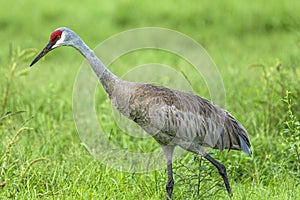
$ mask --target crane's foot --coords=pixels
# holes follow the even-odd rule
[[[231,195],[232,197],[232,193],[228,179],[225,166],[222,164],[220,164],[218,168],[219,173],[222,177],[223,178],[226,189],[230,197]]]
[[[167,181],[169,182],[166,184],[166,191],[167,195],[166,199],[169,200],[171,199],[173,189],[174,185],[174,180],[172,179]]]
[[[167,162],[167,167],[168,181],[166,185],[166,199],[169,200],[171,199],[174,183],[172,168],[172,157],[174,149],[175,146],[162,146]]]

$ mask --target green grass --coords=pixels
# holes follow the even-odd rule
[[[240,152],[219,153],[210,149],[211,155],[226,166],[234,196],[230,199],[296,199],[300,197],[299,145],[300,92],[300,33],[300,3],[293,1],[255,1],[247,2],[235,0],[225,1],[182,1],[175,3],[167,0],[157,4],[150,1],[137,2],[124,0],[112,2],[92,1],[80,2],[55,0],[46,3],[29,0],[24,1],[6,1],[1,3],[0,22],[0,36],[1,40],[0,63],[0,199],[12,198],[21,199],[165,199],[166,169],[156,170],[143,173],[130,173],[117,170],[92,157],[81,142],[74,123],[72,109],[72,95],[74,82],[83,58],[71,48],[60,48],[49,54],[35,66],[29,69],[29,65],[34,55],[47,43],[50,34],[56,27],[67,26],[76,31],[92,49],[112,35],[132,28],[153,26],[168,28],[184,33],[204,46],[218,67],[226,88],[226,109],[236,116],[249,132],[253,153],[251,158]],[[216,170],[206,161],[186,152],[174,164],[175,182],[174,199],[198,199],[202,197],[213,199],[229,199],[220,177]],[[128,136],[118,128],[111,115],[109,102],[100,86],[96,93],[96,109],[99,113],[98,120],[113,143],[136,152],[149,151],[159,146],[152,139],[147,138],[143,140]],[[115,61],[109,68],[120,77],[134,66],[146,63],[160,63],[173,66],[177,69],[187,69],[188,63],[171,54],[164,52],[146,50],[128,54]],[[197,94],[209,98],[206,86],[201,79],[191,78],[191,82]],[[198,181],[200,177],[200,190],[198,195]],[[193,71],[184,72],[192,77]],[[199,161],[201,165],[201,176],[199,176]]]

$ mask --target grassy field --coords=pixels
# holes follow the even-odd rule
[[[52,52],[35,66],[29,69],[29,65],[33,58],[46,44],[52,31],[57,27],[66,26],[75,30],[92,49],[113,35],[129,29],[154,26],[172,29],[191,37],[205,48],[216,64],[223,80],[226,93],[226,107],[243,125],[249,132],[252,148],[253,156],[249,157],[244,153],[233,151],[220,153],[209,149],[210,154],[226,166],[233,192],[233,198],[228,197],[220,176],[210,163],[190,153],[183,154],[174,162],[175,186],[173,194],[174,199],[257,199],[261,200],[278,199],[288,199],[292,200],[300,198],[300,106],[299,102],[300,88],[300,3],[291,0],[281,1],[255,1],[247,2],[235,0],[225,1],[164,1],[157,3],[150,1],[137,2],[124,0],[111,2],[97,1],[61,1],[55,0],[45,3],[29,0],[24,1],[2,1],[0,11],[0,86],[0,199],[165,199],[166,169],[152,170],[142,173],[131,173],[116,169],[91,156],[80,139],[73,119],[72,100],[73,87],[79,69],[84,59],[75,50],[68,48],[61,48]],[[99,123],[116,146],[138,152],[151,151],[159,146],[150,138],[143,139],[131,137],[123,133],[112,117],[109,102],[100,85],[96,93],[96,109]],[[122,76],[135,66],[147,63],[159,63],[171,66],[175,69],[186,69],[187,63],[170,54],[163,52],[147,50],[130,53],[121,57],[109,66],[113,73]],[[190,79],[194,90],[199,95],[211,99],[203,80]]]

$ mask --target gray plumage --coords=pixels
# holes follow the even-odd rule
[[[71,46],[75,48],[87,59],[95,73],[101,82],[113,105],[125,116],[137,123],[161,145],[166,157],[168,172],[168,182],[166,186],[167,194],[167,199],[171,198],[174,182],[172,172],[172,157],[175,146],[179,146],[187,150],[200,155],[204,157],[217,167],[224,181],[228,193],[232,194],[224,165],[215,160],[206,153],[203,147],[218,148],[221,152],[225,149],[241,150],[251,155],[249,138],[247,133],[243,126],[228,112],[215,106],[207,100],[191,93],[148,84],[130,82],[120,79],[108,70],[92,51],[74,32],[67,28],[58,28],[51,34],[50,41],[40,54],[34,60],[30,66],[35,63],[48,52],[60,46]]]

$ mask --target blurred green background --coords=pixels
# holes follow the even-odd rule
[[[299,64],[300,28],[300,3],[290,0],[268,1],[240,1],[236,0],[222,1],[161,1],[156,3],[152,1],[129,1],[125,0],[111,1],[57,1],[11,0],[13,1],[1,1],[0,16],[0,92],[1,96],[0,125],[0,155],[1,161],[0,198],[41,199],[165,199],[166,170],[162,170],[139,174],[133,174],[115,170],[92,158],[81,143],[74,124],[72,110],[72,91],[77,72],[84,58],[69,48],[60,48],[50,53],[34,67],[29,68],[30,61],[46,44],[52,31],[58,27],[65,26],[72,29],[92,48],[113,35],[134,28],[155,26],[176,30],[192,38],[204,47],[217,65],[224,82],[226,93],[226,107],[248,130],[253,148],[253,157],[249,158],[241,152],[220,153],[212,150],[211,154],[228,168],[230,181],[234,194],[233,199],[297,199],[300,195],[299,161],[300,108],[299,104],[300,82]],[[174,164],[175,180],[174,199],[194,199],[206,197],[213,199],[229,199],[217,171],[206,162],[191,154],[187,154]],[[147,51],[130,54],[115,61],[109,68],[117,75],[121,75],[133,66],[151,62],[162,63],[177,67],[188,64],[171,55],[160,52]],[[158,145],[151,139],[137,140],[121,132],[109,114],[105,116],[98,116],[103,127],[110,135],[112,142],[135,151],[148,151]],[[100,87],[98,92],[96,109],[110,113],[110,104]],[[202,80],[191,80],[195,91],[199,95],[210,99]],[[199,162],[201,166],[202,177],[198,175]],[[23,131],[22,127],[29,127],[34,129]],[[201,177],[200,187],[198,181]]]

